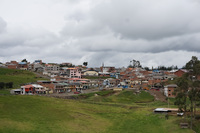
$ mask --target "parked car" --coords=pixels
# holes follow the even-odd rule
[[[177,113],[177,116],[183,116],[184,114],[182,111],[181,113]]]
[[[81,93],[77,91],[75,92],[73,93],[75,94],[79,94]]]

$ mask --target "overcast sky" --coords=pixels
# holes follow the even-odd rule
[[[104,61],[105,66],[127,67],[133,59],[141,61],[142,66],[155,67],[159,65],[169,66],[174,65],[181,67],[190,60],[192,56],[196,56],[200,59],[200,0],[0,0],[0,62],[4,62],[13,60],[20,61],[25,58],[31,62],[37,59],[41,59],[47,63],[54,62],[59,63],[66,62],[70,62],[77,65],[87,61],[90,67],[101,66]]]

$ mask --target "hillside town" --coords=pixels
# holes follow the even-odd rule
[[[41,60],[36,60],[31,63],[24,59],[20,62],[12,61],[4,63],[0,63],[1,73],[5,75],[5,77],[9,75],[9,70],[11,76],[18,73],[32,75],[35,80],[28,80],[29,82],[24,82],[14,87],[13,84],[14,80],[10,80],[9,82],[0,81],[0,87],[3,91],[9,90],[7,95],[31,95],[55,98],[79,100],[95,103],[107,102],[107,100],[109,106],[117,101],[121,104],[116,106],[122,106],[121,103],[125,102],[126,104],[130,102],[139,102],[145,103],[145,107],[149,107],[149,104],[156,103],[161,103],[156,106],[152,105],[151,110],[153,110],[154,114],[165,114],[165,120],[169,120],[169,117],[176,116],[177,118],[182,117],[179,123],[180,128],[189,128],[193,129],[193,122],[198,122],[199,120],[200,76],[200,61],[196,56],[192,56],[191,60],[187,62],[185,66],[180,69],[174,66],[170,67],[158,66],[160,67],[150,69],[141,65],[139,61],[134,60],[130,61],[130,65],[126,67],[117,68],[113,66],[106,66],[103,62],[101,67],[87,67],[89,62],[83,62],[83,65],[74,65],[71,63],[45,63]],[[188,121],[184,118],[190,119],[190,126]],[[28,98],[33,96],[24,96]]]
[[[167,97],[175,97],[174,91],[178,86],[175,84],[167,84],[167,81],[172,80],[177,77],[181,77],[183,74],[189,72],[185,69],[160,70],[155,69],[151,70],[147,70],[138,65],[138,60],[133,65],[126,68],[125,67],[121,68],[116,68],[113,66],[105,66],[103,63],[101,67],[91,68],[87,67],[88,62],[85,62],[81,65],[76,66],[71,63],[63,63],[59,64],[55,63],[43,63],[42,60],[36,60],[31,63],[25,59],[20,62],[14,61],[6,62],[5,64],[1,63],[0,67],[11,69],[17,69],[31,71],[42,77],[43,77],[47,80],[40,80],[35,83],[28,83],[21,86],[21,88],[13,89],[11,91],[12,94],[30,95],[35,94],[76,94],[83,93],[87,90],[93,89],[97,91],[102,90],[106,88],[120,91],[124,89],[133,89],[150,91],[159,91]]]

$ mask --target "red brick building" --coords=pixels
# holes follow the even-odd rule
[[[19,62],[18,65],[18,69],[24,70],[28,70],[28,66],[27,62]]]
[[[180,77],[187,72],[187,71],[183,69],[180,69],[174,73],[177,77]]]
[[[15,64],[10,64],[6,65],[8,69],[17,69],[17,65]]]
[[[46,90],[50,90],[48,91],[53,92],[55,87],[55,85],[50,81],[37,81],[38,84],[46,88],[48,89]]]
[[[175,90],[178,86],[175,84],[171,84],[164,87],[164,95],[168,97],[176,97],[176,95],[174,93]]]
[[[18,62],[16,61],[10,61],[12,62],[7,62],[6,65],[8,69],[17,69],[18,67]]]

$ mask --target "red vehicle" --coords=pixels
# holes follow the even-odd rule
[[[160,89],[158,88],[151,88],[151,90],[156,91],[160,91]]]
[[[81,93],[77,91],[75,92],[73,93],[75,94],[79,94]]]

